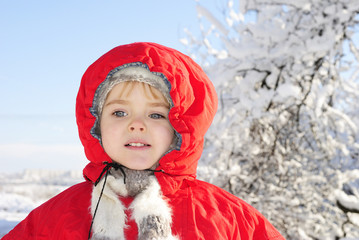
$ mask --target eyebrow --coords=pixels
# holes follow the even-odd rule
[[[153,107],[160,107],[169,108],[169,105],[165,103],[161,102],[155,102],[148,104]]]
[[[105,104],[105,106],[112,105],[112,104],[116,104],[129,105],[130,103],[130,102],[125,100],[121,100],[117,99],[118,100],[113,100]],[[169,105],[165,103],[161,102],[152,102],[148,104],[152,107],[160,107],[169,108]]]
[[[129,104],[129,101],[121,100],[113,100],[109,102],[104,105],[106,106],[114,104],[121,104],[125,105]]]

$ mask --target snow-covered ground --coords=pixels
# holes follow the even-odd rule
[[[27,216],[29,212],[47,200],[65,189],[69,186],[73,185],[83,180],[81,171],[66,171],[44,170],[27,170],[20,173],[0,173],[0,238],[14,227],[18,223]]]

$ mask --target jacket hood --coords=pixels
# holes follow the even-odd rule
[[[96,91],[114,69],[123,68],[128,65],[139,64],[146,67],[150,71],[162,76],[167,80],[170,85],[170,94],[173,104],[168,117],[180,140],[179,148],[171,151],[163,156],[160,160],[157,170],[162,170],[165,174],[173,176],[186,176],[195,177],[198,162],[203,150],[203,146],[204,136],[212,121],[217,109],[217,96],[213,85],[199,65],[198,65],[189,57],[176,50],[154,43],[135,43],[116,47],[102,56],[87,69],[82,78],[76,102],[76,116],[80,139],[84,147],[86,156],[90,162],[84,169],[84,176],[93,182],[98,178],[105,166],[102,162],[111,162],[111,160],[102,147],[99,140],[91,134],[91,129],[95,126],[96,118],[91,111]]]

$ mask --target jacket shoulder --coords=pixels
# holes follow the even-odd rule
[[[29,213],[30,214],[12,230],[2,238],[2,240],[15,239],[83,239],[83,234],[87,234],[91,220],[91,215],[89,210],[91,198],[92,187],[92,183],[87,181],[72,186],[47,201]]]
[[[255,208],[243,200],[219,187],[209,183],[199,180],[195,180],[195,184],[191,187],[196,204],[194,205],[200,205],[205,207],[210,210],[206,213],[212,213],[212,219],[220,224],[227,222],[231,228],[231,236],[235,239],[265,239],[280,240],[284,239],[271,223]]]

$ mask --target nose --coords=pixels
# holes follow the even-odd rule
[[[129,124],[128,129],[130,132],[134,132],[138,131],[141,132],[145,132],[146,128],[146,127],[143,121],[138,119],[137,119],[133,121]]]

